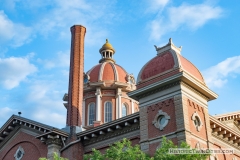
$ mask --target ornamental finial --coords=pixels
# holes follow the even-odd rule
[[[108,43],[108,39],[106,39],[106,43]]]
[[[172,38],[169,39],[169,44],[172,44]]]

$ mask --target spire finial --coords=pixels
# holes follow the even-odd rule
[[[106,39],[106,43],[108,43],[108,39]]]
[[[170,44],[172,44],[172,38],[170,38],[169,41]]]

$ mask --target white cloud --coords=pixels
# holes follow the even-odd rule
[[[15,23],[10,20],[4,12],[5,11],[0,11],[0,44],[3,43],[10,41],[11,46],[16,47],[23,45],[25,43],[29,42],[30,40],[31,35],[31,31],[32,31],[30,27],[27,27],[21,24]]]
[[[209,87],[216,87],[220,88],[221,87],[225,84],[227,83],[229,78],[232,77],[236,76],[240,74],[240,56],[236,56],[234,57],[228,58],[225,60],[221,62],[216,65],[209,68],[202,72],[204,76],[205,80],[205,81]]]
[[[38,80],[38,81],[31,82],[33,83],[30,87],[30,92],[27,96],[27,100],[28,104],[33,104],[30,106],[34,106],[33,110],[31,112],[31,118],[42,123],[48,124],[57,127],[64,127],[66,123],[66,110],[64,106],[63,105],[62,97],[63,95],[61,91],[56,90],[56,88],[60,89],[60,85],[59,87],[56,82],[52,81],[42,81]],[[51,121],[49,121],[49,118],[51,118]]]
[[[70,51],[67,51],[63,52],[61,51],[57,53],[57,61],[58,65],[62,66],[63,67],[69,67],[70,63]]]
[[[152,1],[147,1],[149,4],[149,8],[147,8],[147,12],[153,12],[160,11],[168,4],[170,0],[150,0]]]
[[[24,80],[29,75],[35,72],[37,69],[34,65],[30,63],[28,57],[11,57],[9,58],[0,58],[0,84],[4,86],[7,89],[11,89],[18,86],[20,82]]]
[[[68,68],[70,64],[70,51],[59,51],[56,56],[56,58],[51,60],[47,59],[41,60],[43,59],[38,58],[37,61],[38,63],[42,64],[45,68],[50,69],[57,67],[61,67],[66,68],[66,67]]]
[[[100,43],[99,39],[105,39],[107,34],[108,34],[107,29],[103,26],[106,26],[106,23],[112,23],[114,19],[110,13],[112,11],[111,6],[111,2],[108,2],[108,5],[101,1],[89,2],[86,3],[84,0],[75,0],[71,1],[64,0],[60,1],[54,1],[54,7],[44,14],[42,16],[38,22],[34,27],[39,33],[47,37],[50,34],[57,33],[58,38],[64,39],[69,38],[69,24],[81,24],[87,28],[87,33],[85,41],[86,41],[86,45],[92,45]]]
[[[63,128],[65,126],[66,122],[66,118],[65,114],[58,114],[60,113],[59,110],[52,110],[40,107],[41,108],[37,108],[32,114],[32,119],[33,117],[36,121],[40,121],[40,122],[45,124],[54,126],[55,127]]]
[[[16,109],[12,109],[8,107],[2,107],[4,108],[0,108],[0,115],[1,119],[3,117],[9,117],[13,114],[16,114],[17,112],[17,110]]]
[[[32,31],[37,35],[39,34],[45,37],[55,35],[57,39],[69,39],[70,35],[69,25],[80,24],[87,28],[87,32],[85,40],[86,45],[96,45],[102,44],[102,40],[107,37],[108,33],[109,24],[114,24],[115,20],[118,15],[113,12],[113,6],[116,2],[108,0],[102,1],[96,1],[74,0],[70,1],[66,0],[57,0],[53,1],[49,0],[45,0],[44,2],[40,0],[33,1],[29,0],[22,1],[18,1],[11,0],[8,5],[11,9],[17,10],[20,5],[21,9],[30,11],[35,15],[36,10],[41,10],[43,14],[35,16],[33,20],[38,22],[31,24],[31,27],[28,27],[23,24],[19,24],[12,21],[8,18],[4,11],[0,11],[0,42],[6,42],[13,41],[12,46],[17,47],[22,45],[28,42],[33,38]],[[52,67],[50,63],[49,65],[50,69]],[[34,17],[30,17],[31,19]]]
[[[168,10],[166,18],[159,14],[156,19],[152,20],[150,24],[151,34],[149,39],[158,40],[162,37],[161,36],[167,33],[172,32],[180,28],[181,27],[186,27],[193,30],[197,29],[205,24],[209,21],[213,19],[218,19],[216,18],[222,17],[221,16],[223,12],[222,8],[221,8],[217,6],[216,7],[206,3],[201,4],[192,5],[186,4],[182,4],[181,6],[175,7],[169,7]]]
[[[8,118],[10,118],[11,115],[16,114],[17,114],[17,111],[19,110],[8,108],[10,107],[0,107],[0,122],[6,122]]]

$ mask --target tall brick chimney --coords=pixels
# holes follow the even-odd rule
[[[70,28],[72,36],[71,41],[70,62],[69,84],[68,93],[68,99],[67,120],[66,125],[71,127],[76,126],[76,128],[81,128],[82,124],[82,111],[83,91],[83,85],[84,65],[84,39],[86,31],[86,28],[80,25],[75,25]]]

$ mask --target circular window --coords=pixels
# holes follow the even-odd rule
[[[170,116],[165,112],[162,112],[162,110],[159,110],[157,115],[155,117],[152,123],[154,125],[156,126],[154,127],[161,129],[159,130],[163,130],[166,125],[167,125],[169,120],[170,120]]]
[[[163,126],[165,124],[166,120],[165,115],[164,117],[163,115],[159,117],[158,121],[160,126]]]

